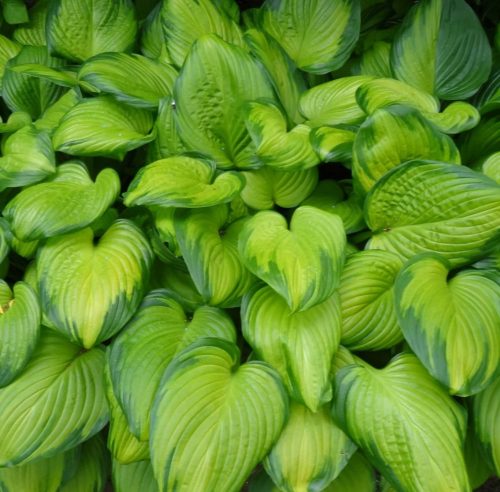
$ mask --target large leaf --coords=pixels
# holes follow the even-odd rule
[[[327,212],[308,206],[303,206],[296,209],[289,224],[281,214],[273,211],[260,211],[246,222],[239,239],[239,250],[244,263],[249,270],[268,284],[284,298],[293,312],[305,310],[329,298],[333,293],[339,282],[341,270],[344,262],[345,234],[341,219]]]
[[[40,328],[41,314],[39,303],[35,293],[31,287],[23,282],[16,282],[13,293],[4,280],[0,280],[0,387],[7,385],[22,371],[29,360],[38,341]]]
[[[131,0],[53,0],[50,6],[46,22],[47,41],[51,53],[76,62],[82,62],[94,55],[104,52],[117,51],[115,52],[127,51],[132,48],[135,42],[137,27],[134,7]]]
[[[142,492],[158,492],[158,486],[154,477],[152,468],[149,461],[142,461],[124,465],[121,464],[116,461],[113,461],[112,473],[113,485],[116,491],[117,492],[135,492],[140,490]]]
[[[138,205],[170,207],[180,207],[193,208],[208,207],[232,201],[238,195],[244,185],[244,180],[241,174],[234,172],[225,172],[218,174],[213,161],[187,156],[176,156],[154,162],[140,169],[132,181],[124,197],[124,202],[126,206]]]
[[[314,490],[323,490],[336,478],[346,465],[357,448],[344,432],[334,423],[327,407],[323,407],[314,413],[302,405],[294,403],[290,408],[290,417],[279,438],[264,462],[265,469],[281,490],[287,492]]]
[[[365,216],[369,227],[375,232],[366,246],[370,249],[383,249],[394,252],[406,260],[418,253],[428,251],[437,252],[450,261],[452,266],[467,264],[486,255],[493,250],[499,238],[500,222],[500,187],[487,177],[465,167],[429,161],[413,161],[397,167],[381,179],[368,195],[365,204]]]
[[[338,371],[335,382],[334,414],[343,428],[374,465],[397,490],[403,492],[440,492],[447,490],[470,491],[462,450],[465,434],[465,410],[449,396],[442,386],[431,377],[415,356],[404,353],[397,356],[383,369],[376,369],[365,363],[361,365],[350,365]]]
[[[448,278],[451,268],[448,262],[437,254],[423,254],[412,258],[404,267],[397,278],[395,289],[398,317],[405,339],[430,373],[454,394],[468,396],[484,389],[500,371],[500,312],[498,304],[500,297],[500,285],[474,269],[461,271],[450,279]]]
[[[288,399],[278,375],[270,366],[261,362],[249,362],[239,367],[240,353],[236,346],[229,342],[212,338],[205,338],[200,340],[179,354],[170,365],[163,378],[152,410],[151,444],[152,466],[161,492],[175,489],[180,492],[191,492],[197,490],[218,490],[230,492],[238,492],[253,468],[262,460],[278,437],[286,420],[288,409]]]
[[[242,110],[244,102],[262,98],[273,98],[272,88],[265,75],[252,57],[241,48],[227,43],[215,36],[209,35],[201,38],[193,45],[174,87],[174,94],[178,127],[180,136],[187,146],[193,150],[210,156],[220,168],[243,167],[258,167],[246,127]]]
[[[332,359],[340,343],[341,327],[339,297],[335,294],[325,301],[301,312],[292,313],[283,298],[269,287],[265,286],[254,290],[246,296],[242,305],[242,329],[244,337],[254,350],[256,357],[267,362],[278,371],[290,395],[295,399],[303,403],[315,413],[322,404],[331,400],[332,396],[330,374]]]
[[[45,24],[48,11],[51,0],[39,0],[29,9],[29,22],[17,27],[13,34],[13,38],[18,42],[24,45],[39,46],[46,46]]]
[[[474,94],[487,79],[491,68],[491,50],[485,32],[471,7],[463,0],[422,0],[408,12],[392,45],[391,60],[391,68],[397,78],[440,98],[448,100],[464,99]]]
[[[162,375],[174,356],[191,343],[202,337],[213,337],[235,342],[235,329],[230,319],[222,310],[207,306],[196,309],[192,315],[186,314],[183,308],[163,290],[155,290],[146,296],[139,310],[113,343],[109,355],[110,374],[116,396],[126,415],[131,431],[140,439],[147,440],[149,436],[150,422],[150,412]]]
[[[305,3],[292,0],[265,0],[262,15],[262,27],[279,42],[291,58],[301,70],[319,74],[326,73],[341,67],[348,58],[358,39],[360,26],[360,2],[356,0],[311,0]]]
[[[91,156],[108,156],[122,161],[127,152],[143,145],[153,140],[155,134],[149,134],[153,124],[152,114],[146,110],[123,105],[110,96],[100,96],[94,98],[84,99],[70,109],[63,117],[53,136],[53,145],[56,150],[72,155]]]
[[[57,168],[55,177],[49,181],[31,186],[23,190],[10,201],[4,209],[3,213],[10,223],[11,228],[16,237],[24,241],[30,241],[64,234],[87,226],[101,216],[116,199],[120,189],[120,184],[118,176],[114,170],[107,168],[99,173],[94,184],[84,165],[78,162],[63,164]]]
[[[45,313],[54,326],[72,340],[87,348],[109,338],[122,328],[138,307],[144,294],[152,260],[152,251],[144,235],[132,222],[123,219],[116,221],[96,242],[92,229],[88,228],[69,234],[49,239],[40,249],[37,261],[37,281],[42,307]]]
[[[70,90],[63,94],[59,99],[46,109],[40,118],[33,123],[38,130],[44,130],[49,132],[52,134],[54,130],[58,127],[61,120],[71,108],[81,101],[82,97],[80,92],[78,89]]]
[[[86,440],[99,431],[107,422],[107,407],[103,375],[105,360],[104,350],[100,347],[84,352],[80,347],[69,342],[62,336],[48,329],[43,334],[35,353],[22,374],[11,384],[0,390],[0,433],[2,437],[2,445],[0,451],[0,466],[26,463],[37,458],[49,457],[73,447]]]
[[[394,285],[396,277],[403,265],[402,260],[395,254],[387,251],[370,250],[359,252],[349,256],[342,272],[339,290],[341,303],[342,325],[342,344],[353,350],[379,350],[389,348],[402,340],[403,336],[397,320],[394,297]]]
[[[5,71],[5,67],[8,61],[13,58],[18,54],[21,49],[21,45],[14,41],[0,34],[0,89],[1,87],[1,81],[3,77]]]

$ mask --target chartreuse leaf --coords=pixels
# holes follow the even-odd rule
[[[398,255],[387,251],[368,250],[356,253],[348,257],[342,273],[339,290],[341,303],[342,323],[342,344],[352,350],[380,350],[392,347],[403,339],[403,335],[399,326],[396,314],[394,296],[394,285],[396,277],[403,266],[403,262]]]
[[[260,211],[245,223],[239,239],[239,251],[245,265],[250,271],[263,280],[285,299],[292,312],[305,310],[331,297],[339,282],[341,271],[344,261],[346,239],[344,229],[340,218],[316,208],[308,206],[296,208],[289,225],[283,216],[273,211]]]
[[[365,217],[368,225],[374,233],[367,245],[367,249],[382,249],[394,252],[405,260],[421,252],[429,251],[438,253],[449,261],[452,266],[467,264],[490,253],[497,244],[500,224],[500,187],[487,177],[462,166],[429,161],[411,161],[395,168],[380,180],[367,197],[365,203]]]
[[[38,341],[40,329],[41,313],[39,304],[36,294],[30,286],[23,282],[16,283],[12,292],[5,280],[0,280],[0,387],[7,385],[21,372],[29,360]]]
[[[163,2],[158,2],[154,8],[150,11],[148,16],[144,20],[142,24],[140,44],[141,51],[146,57],[167,63],[173,63],[167,49],[166,42],[163,31],[161,11],[163,6]]]
[[[334,294],[326,300],[302,312],[291,312],[284,299],[269,287],[265,287],[254,289],[244,299],[242,306],[242,329],[244,337],[254,350],[256,356],[273,366],[279,373],[290,395],[295,399],[303,403],[314,412],[323,404],[332,398],[330,372],[332,359],[339,345],[341,333],[340,304],[338,295]]]
[[[71,72],[59,70],[37,63],[26,63],[22,64],[17,64],[9,68],[11,71],[29,76],[45,80],[59,86],[72,88],[77,86],[78,82],[75,74]]]
[[[12,187],[19,187],[31,184],[36,183],[54,174],[55,170],[55,157],[53,148],[49,136],[46,132],[37,130],[33,125],[27,125],[18,130],[7,138],[3,143],[2,149],[3,155],[0,159],[0,190]]]
[[[50,68],[57,69],[63,66],[63,61],[53,57],[49,56],[46,48],[42,46],[24,46],[18,54],[7,62],[2,82],[2,96],[10,111],[23,111],[29,113],[33,120],[37,118],[61,96],[65,89],[49,81],[31,76],[11,70],[19,65],[30,64],[34,64],[46,66]]]
[[[404,353],[397,356],[383,369],[375,369],[367,364],[346,366],[337,373],[335,380],[335,394],[333,406],[334,416],[342,427],[388,481],[399,491],[440,492],[444,490],[470,491],[462,450],[465,435],[466,421],[464,409],[450,397],[442,386],[432,378],[414,355]]]
[[[209,0],[164,0],[162,8],[163,29],[169,54],[175,65],[181,68],[193,43],[202,36],[213,33],[228,43],[242,47],[244,43],[241,31],[237,23],[227,13],[220,3]],[[232,0],[228,3],[234,4]]]
[[[346,62],[358,39],[360,26],[360,2],[356,0],[316,0],[310,1],[305,4],[296,2],[292,0],[266,0],[263,7],[262,16],[262,27],[280,43],[290,57],[301,70],[314,73],[323,74],[339,68]]]
[[[29,9],[29,22],[17,27],[13,33],[13,37],[15,40],[23,45],[40,46],[46,46],[45,26],[47,14],[51,0],[39,0]]]
[[[377,483],[374,470],[360,452],[356,452],[350,459],[339,475],[328,487],[324,489],[324,492],[350,492],[354,491],[359,492],[375,492]]]
[[[172,94],[173,85],[178,73],[174,67],[150,59],[140,55],[114,52],[99,54],[86,61],[78,73],[78,79],[91,84],[103,92],[112,94],[118,100],[130,105],[143,108],[156,109],[161,99]]]
[[[290,407],[290,417],[279,438],[264,462],[265,468],[280,490],[288,492],[315,490],[324,490],[339,474],[344,468],[355,451],[356,447],[346,434],[333,422],[328,407],[324,406],[314,413],[302,405],[293,402]]]
[[[75,62],[82,62],[95,55],[104,52],[118,52],[130,50],[134,46],[137,29],[137,24],[134,6],[131,0],[53,0],[50,6],[46,22],[46,31],[48,47],[52,54],[62,57]]]
[[[0,34],[0,89],[1,87],[1,81],[3,77],[5,71],[5,67],[8,61],[13,58],[18,54],[21,49],[21,45],[18,43]]]
[[[500,374],[500,313],[497,302],[500,298],[500,286],[476,270],[463,270],[448,281],[450,265],[445,259],[436,254],[428,253],[413,257],[404,267],[397,278],[395,287],[396,307],[400,324],[406,340],[432,376],[449,388],[451,393],[466,396],[479,392],[489,384],[496,374]]]
[[[488,459],[497,475],[500,475],[500,437],[498,431],[498,423],[500,419],[500,377],[497,377],[482,391],[473,397],[473,408],[474,422],[477,435],[487,453]]]
[[[61,120],[53,135],[53,145],[56,150],[72,155],[89,156],[108,156],[122,161],[127,152],[143,145],[153,140],[155,134],[149,134],[153,124],[153,118],[149,111],[124,105],[118,102],[111,96],[101,96],[93,98],[84,99],[70,109]]]
[[[460,164],[460,154],[451,138],[440,132],[422,116],[420,112],[410,107],[401,105],[394,105],[389,107],[378,109],[364,122],[356,136],[353,147],[353,176],[364,192],[368,192],[379,179],[391,169],[404,162],[415,159],[427,159]]]
[[[314,189],[318,181],[318,171],[316,167],[303,170],[291,171],[284,171],[266,166],[256,170],[246,171],[242,173],[246,182],[245,186],[241,192],[241,196],[244,202],[250,207],[259,210],[271,209],[276,205],[285,208],[297,207]]]
[[[211,490],[238,492],[251,471],[267,454],[280,433],[288,415],[288,398],[276,371],[263,362],[254,361],[239,366],[240,354],[236,345],[228,341],[214,338],[204,338],[194,343],[176,357],[165,372],[152,411],[151,438],[151,461],[160,492],[175,489],[180,492]]]
[[[482,167],[482,172],[493,180],[500,185],[500,152],[495,152],[483,162]]]
[[[299,109],[306,119],[308,124],[312,127],[317,127],[327,125],[350,124],[357,124],[362,122],[366,118],[366,114],[358,105],[355,95],[358,88],[374,77],[363,76],[356,76],[344,77],[318,85],[301,94]]]
[[[154,477],[150,461],[142,461],[124,465],[116,461],[113,461],[112,474],[112,481],[116,492],[132,492],[136,491],[147,492],[158,492],[159,488]]]
[[[245,181],[241,174],[234,172],[217,173],[214,162],[205,159],[187,156],[176,156],[156,161],[141,168],[135,176],[124,196],[124,202],[126,206],[140,205],[151,206],[197,208],[206,207],[229,202],[238,196],[244,185]]]
[[[115,221],[98,241],[94,238],[94,233],[90,227],[73,233],[48,239],[40,249],[37,261],[37,276],[42,309],[57,329],[71,339],[87,348],[109,338],[122,328],[138,307],[144,294],[152,261],[152,251],[145,237],[138,227],[126,219]]]
[[[2,437],[2,446],[0,452],[0,466],[23,464],[38,458],[48,457],[72,448],[96,434],[106,423],[108,418],[103,375],[105,360],[104,350],[99,347],[86,351],[68,341],[62,336],[46,328],[30,361],[21,375],[7,387],[0,389],[0,430]]]
[[[249,102],[246,108],[246,126],[256,147],[255,151],[259,161],[263,164],[281,170],[302,170],[310,168],[319,164],[319,159],[313,149],[309,140],[310,126],[300,124],[288,131],[286,119],[281,110],[272,103],[262,102]]]
[[[10,223],[11,229],[18,239],[25,241],[30,241],[64,234],[87,226],[101,216],[116,199],[120,189],[120,182],[117,174],[113,169],[107,168],[99,173],[94,184],[84,164],[76,161],[62,165],[57,168],[55,177],[49,181],[31,186],[23,190],[10,201],[4,209],[3,214]]]
[[[23,111],[17,111],[10,114],[6,122],[0,124],[0,133],[13,133],[25,126],[30,125],[32,122],[31,118],[29,114]]]
[[[58,127],[61,120],[71,108],[81,101],[82,98],[80,93],[76,90],[69,90],[48,108],[44,112],[40,118],[34,122],[35,128],[47,131],[52,134],[54,130]]]
[[[220,168],[243,167],[260,167],[254,156],[251,139],[246,129],[244,115],[242,110],[244,102],[262,98],[273,98],[272,88],[265,75],[256,62],[248,53],[238,46],[232,45],[213,35],[208,35],[201,38],[193,45],[174,87],[174,95],[179,135],[188,148],[210,156]]]
[[[236,341],[234,325],[225,312],[217,308],[202,306],[196,309],[192,315],[187,315],[181,305],[169,296],[166,290],[160,289],[150,292],[145,298],[139,310],[114,342],[109,353],[110,375],[116,397],[125,414],[131,430],[138,438],[144,441],[149,438],[150,424],[150,411],[163,373],[175,355],[197,339],[204,337],[214,337],[232,342]]]
[[[356,66],[355,74],[376,76],[377,77],[392,77],[392,74],[390,66],[390,58],[391,44],[385,41],[379,40],[372,43],[362,54]]]
[[[475,107],[468,103],[463,101],[457,101],[450,104],[440,113],[426,113],[423,115],[441,131],[448,134],[455,134],[463,132],[473,128],[480,122],[480,113]]]
[[[312,130],[310,134],[310,139],[312,147],[322,162],[349,162],[352,158],[352,148],[357,133],[351,129],[338,127],[321,126]]]
[[[491,51],[487,37],[479,21],[471,7],[463,0],[424,0],[416,5],[408,12],[392,45],[391,58],[391,67],[396,78],[445,100],[464,99],[474,94],[487,79],[491,68]]]
[[[249,218],[242,218],[230,224],[229,211],[227,205],[219,205],[210,208],[186,211],[179,210],[174,217],[175,232],[181,252],[193,281],[205,302],[211,305],[223,307],[232,307],[239,306],[242,297],[254,282],[254,277],[245,267],[238,253],[238,239]]]

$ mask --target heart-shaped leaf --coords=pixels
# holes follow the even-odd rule
[[[270,366],[261,362],[249,362],[239,367],[240,352],[231,342],[206,337],[193,344],[175,358],[165,373],[152,410],[151,441],[151,461],[160,492],[171,490],[175,487],[180,492],[203,490],[239,491],[250,472],[265,456],[280,434],[288,413],[288,399],[278,375]]]

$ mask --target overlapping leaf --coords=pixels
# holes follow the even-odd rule
[[[158,492],[158,486],[154,477],[152,468],[149,460],[147,461],[142,461],[124,465],[114,461],[112,471],[113,482],[116,492],[129,492],[137,490],[141,490],[143,492]]]

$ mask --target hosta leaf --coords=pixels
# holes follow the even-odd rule
[[[350,124],[356,124],[362,122],[366,116],[365,112],[358,105],[355,95],[358,88],[366,82],[373,79],[369,76],[352,76],[350,77],[344,77],[315,86],[302,94],[299,109],[306,119],[308,124],[312,127],[317,127],[327,125]]]
[[[350,492],[354,491],[359,492],[375,492],[377,483],[374,470],[360,452],[356,452],[349,461],[340,474],[323,492]]]
[[[246,222],[239,239],[239,250],[244,263],[249,270],[268,284],[285,299],[292,312],[305,310],[325,300],[331,296],[338,285],[340,274],[344,261],[344,251],[346,242],[344,229],[340,218],[318,209],[308,206],[296,208],[289,225],[283,216],[273,211],[260,211]]]
[[[240,354],[235,344],[226,341],[212,338],[205,338],[187,348],[177,356],[166,371],[161,383],[152,412],[151,441],[152,467],[161,491],[176,489],[180,492],[199,490],[218,490],[230,492],[238,492],[251,471],[264,457],[280,434],[288,413],[288,399],[278,375],[270,366],[261,362],[249,362],[239,367]]]
[[[113,53],[102,53],[86,61],[78,73],[78,79],[91,84],[102,91],[114,95],[116,99],[133,106],[152,109],[156,109],[161,99],[171,95],[174,82],[177,76],[177,71],[171,66],[158,62],[137,54]]]
[[[344,468],[357,448],[348,437],[333,421],[326,406],[313,413],[304,406],[295,403],[290,406],[290,417],[279,438],[264,462],[266,470],[281,490],[288,492],[314,490],[324,490],[328,484],[334,480]]]
[[[277,205],[281,207],[288,208],[296,207],[313,191],[318,181],[318,173],[317,168],[312,168],[304,170],[292,171],[283,171],[269,167],[264,167],[257,170],[247,171],[243,172],[246,183],[241,193],[241,197],[249,207],[259,210],[270,209]]]
[[[172,61],[166,47],[166,42],[163,31],[161,11],[162,11],[163,2],[158,2],[154,8],[150,11],[148,16],[144,20],[142,24],[140,44],[141,51],[146,57],[171,64]]]
[[[65,89],[56,85],[49,81],[27,75],[22,73],[18,73],[10,69],[20,65],[35,63],[35,64],[44,65],[51,68],[58,68],[64,65],[62,61],[48,55],[47,48],[40,46],[24,46],[21,51],[6,64],[5,71],[2,81],[2,96],[11,111],[24,111],[30,114],[33,119],[37,118],[53,103],[61,96]]]
[[[108,156],[122,161],[127,152],[143,145],[153,140],[154,135],[149,133],[153,125],[153,119],[151,113],[145,110],[123,105],[110,96],[102,96],[88,99],[84,99],[68,111],[61,121],[53,136],[53,143],[56,150],[72,155],[93,156]]]
[[[7,385],[21,372],[29,360],[38,341],[40,328],[41,314],[39,303],[35,293],[31,287],[23,282],[16,282],[13,293],[4,280],[0,280],[0,387]]]
[[[367,75],[384,78],[387,77],[392,77],[392,74],[390,66],[390,58],[391,44],[385,41],[380,40],[378,41],[374,41],[372,45],[362,53],[361,57],[358,64],[355,73],[362,75]]]
[[[245,102],[259,98],[273,98],[272,88],[266,77],[252,57],[241,48],[227,43],[215,36],[209,35],[201,38],[194,44],[175,84],[174,95],[178,127],[180,136],[187,146],[193,150],[210,156],[220,168],[243,167],[258,167],[251,144],[251,140],[246,129],[242,107]]]
[[[116,200],[120,189],[120,182],[117,174],[114,170],[107,168],[99,173],[94,184],[84,165],[78,162],[63,164],[57,168],[55,177],[49,181],[31,186],[23,190],[10,201],[4,209],[3,214],[9,220],[11,228],[16,237],[24,241],[30,241],[63,234],[86,227],[104,213],[107,208]]]
[[[499,433],[500,409],[500,376],[493,381],[481,392],[473,397],[473,411],[475,428],[478,437],[484,446],[491,463],[496,474],[500,476],[500,437]]]
[[[420,112],[407,106],[394,105],[389,107],[378,109],[367,119],[358,132],[353,147],[353,175],[360,186],[365,192],[369,191],[373,186],[387,171],[404,162],[415,159],[427,159],[460,164],[460,155],[452,139],[440,132],[422,116]]]
[[[342,323],[342,344],[352,350],[380,350],[392,347],[403,339],[403,335],[399,326],[396,314],[394,296],[394,285],[396,277],[403,265],[402,261],[398,255],[387,251],[367,250],[353,254],[346,261],[342,274],[339,290],[341,303]]]
[[[21,49],[21,45],[14,41],[0,34],[0,89],[1,87],[1,81],[3,77],[5,71],[5,67],[8,61],[13,58],[18,54]]]
[[[360,24],[360,2],[356,0],[312,0],[305,4],[291,0],[265,0],[262,15],[262,27],[281,44],[287,53],[300,69],[309,72],[323,74],[339,68],[346,62],[358,39]]]
[[[339,297],[335,294],[325,301],[301,312],[292,313],[283,298],[267,286],[251,291],[244,301],[242,307],[242,330],[245,338],[252,347],[257,357],[272,365],[279,373],[290,395],[295,399],[302,402],[314,412],[323,404],[331,400],[331,383],[329,377],[332,359],[339,345],[341,332],[340,306]]]
[[[244,44],[240,28],[221,6],[219,2],[208,0],[164,0],[162,9],[163,28],[169,54],[176,66],[182,66],[191,47],[195,41],[204,35],[215,34],[230,44],[243,46]]]
[[[137,491],[146,492],[158,492],[158,486],[154,477],[152,468],[149,461],[142,461],[124,465],[121,464],[116,461],[113,461],[112,473],[113,485],[116,491],[117,492],[133,492]]]
[[[2,466],[26,463],[37,458],[49,457],[73,447],[86,440],[99,431],[107,422],[107,410],[103,374],[105,359],[104,350],[100,348],[84,351],[78,346],[71,343],[59,334],[47,329],[43,334],[32,358],[21,375],[11,384],[0,390],[0,432],[2,436],[2,446],[0,452],[0,462]]]
[[[19,24],[23,23],[28,22],[29,18],[27,7],[24,1],[20,0],[3,0],[2,2],[3,10],[2,8],[3,19],[9,24]]]
[[[469,478],[470,485],[473,490],[478,489],[489,477],[494,475],[494,471],[490,467],[488,461],[484,459],[484,453],[480,442],[475,432],[473,419],[471,417],[468,422],[467,434],[464,446],[464,456]]]
[[[44,80],[59,86],[72,88],[78,85],[78,82],[76,76],[73,72],[69,72],[56,69],[37,63],[26,63],[22,64],[17,64],[8,68],[13,72]]]
[[[482,167],[482,172],[493,180],[500,185],[500,152],[496,152],[483,162]]]
[[[463,0],[424,0],[416,5],[408,12],[392,45],[391,60],[391,67],[396,78],[445,100],[464,99],[474,94],[487,79],[491,68],[491,50],[485,32],[471,7]]]
[[[423,115],[441,131],[448,134],[457,134],[472,129],[479,123],[480,117],[479,111],[469,103],[461,101],[456,101],[447,106],[441,113],[426,113]]]
[[[466,133],[461,141],[460,151],[463,161],[469,165],[477,165],[482,163],[482,161],[494,153],[500,151],[500,113],[494,113],[483,118],[478,125],[469,132]]]
[[[394,358],[383,370],[375,369],[367,364],[347,366],[338,372],[335,381],[334,414],[342,427],[389,482],[399,491],[440,492],[444,490],[470,491],[462,450],[465,433],[465,412],[427,372],[414,355],[403,353]]]
[[[46,46],[45,26],[49,5],[52,0],[39,0],[29,9],[29,22],[18,27],[13,33],[13,38],[18,42],[24,45],[39,46]]]
[[[449,388],[451,393],[466,396],[479,392],[487,386],[495,375],[500,373],[500,312],[498,304],[500,297],[500,286],[476,270],[463,270],[448,280],[451,265],[437,254],[424,254],[415,257],[408,262],[398,276],[395,287],[397,313],[400,324],[406,340],[432,376]]]
[[[20,187],[38,182],[52,175],[55,171],[55,157],[53,148],[49,136],[46,132],[37,130],[33,125],[27,125],[9,136],[3,143],[2,149],[3,155],[0,159],[0,190],[11,187]]]
[[[238,196],[244,185],[244,180],[241,174],[234,172],[225,172],[218,174],[213,161],[187,156],[176,156],[154,162],[140,169],[132,181],[124,197],[124,202],[126,206],[136,205],[195,208],[206,207],[229,202]]]
[[[46,29],[48,45],[51,53],[76,62],[82,62],[94,55],[104,52],[117,51],[115,52],[127,51],[132,48],[135,42],[137,23],[133,3],[129,0],[54,0],[50,6],[46,22]]]
[[[91,228],[87,228],[70,234],[49,239],[40,249],[37,261],[37,276],[42,309],[56,328],[71,339],[87,348],[111,337],[130,319],[142,300],[152,261],[152,252],[148,243],[142,232],[130,221],[123,219],[115,222],[97,241]]]
[[[366,246],[370,249],[383,249],[394,252],[406,260],[419,252],[432,251],[438,253],[450,261],[452,266],[464,265],[491,252],[497,242],[500,223],[500,187],[488,178],[465,167],[430,161],[412,161],[397,167],[380,180],[367,197],[365,204],[365,216],[369,227],[375,232]]]
[[[71,108],[81,101],[82,97],[78,90],[69,90],[64,94],[45,111],[39,119],[34,122],[35,127],[39,130],[44,130],[49,132],[52,134],[54,130],[58,127],[61,120]]]
[[[235,329],[230,319],[222,310],[207,306],[203,306],[195,310],[192,316],[188,316],[180,304],[168,296],[166,290],[157,290],[151,292],[144,300],[139,310],[113,343],[109,356],[110,374],[116,396],[127,418],[131,431],[140,439],[147,440],[149,436],[151,407],[163,373],[174,356],[191,343],[202,337],[213,337],[235,342]]]
[[[322,162],[349,162],[352,158],[352,148],[356,136],[356,132],[350,129],[339,127],[334,127],[322,126],[312,130],[310,134],[310,139],[313,149],[317,154]]]
[[[249,133],[255,145],[257,158],[263,164],[281,170],[302,170],[318,165],[320,160],[312,148],[309,138],[310,128],[306,125],[300,124],[288,131],[286,119],[278,107],[273,104],[258,102],[250,102],[246,109],[246,125]]]
[[[17,111],[10,114],[6,122],[0,124],[0,133],[13,133],[25,126],[30,125],[32,122],[31,118],[29,114],[23,111]]]
[[[239,306],[242,297],[253,283],[254,278],[242,263],[237,248],[239,236],[249,218],[244,218],[228,224],[229,212],[227,205],[220,205],[210,208],[176,213],[174,222],[177,239],[181,252],[193,281],[206,303],[217,306],[226,307]]]

